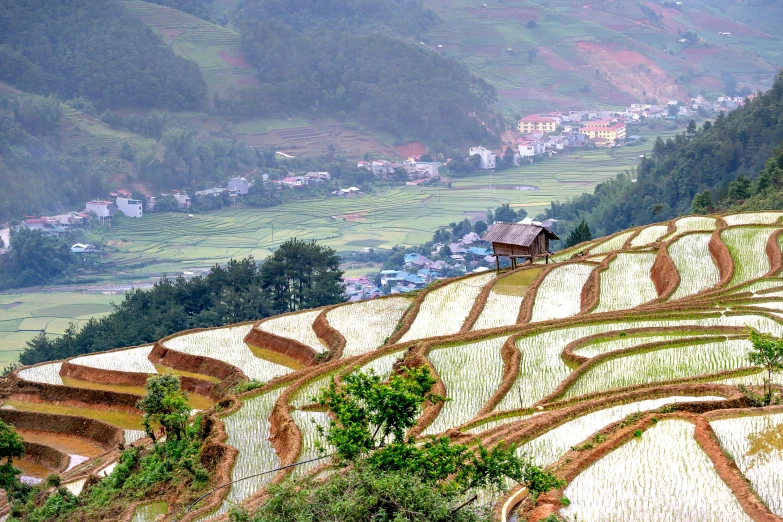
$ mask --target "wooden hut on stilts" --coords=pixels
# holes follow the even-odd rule
[[[492,243],[493,254],[496,258],[497,271],[500,271],[499,257],[509,257],[512,269],[517,268],[519,259],[534,261],[536,258],[545,257],[548,265],[550,256],[549,245],[550,240],[559,240],[558,236],[543,226],[531,224],[509,223],[495,223],[487,230],[482,239]]]

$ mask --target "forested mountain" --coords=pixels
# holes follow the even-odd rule
[[[490,134],[486,125],[495,133],[499,131],[489,110],[496,98],[495,90],[483,80],[472,75],[456,61],[444,58],[428,49],[382,35],[357,36],[346,32],[321,32],[314,34],[303,34],[279,21],[253,20],[245,23],[243,29],[243,47],[247,58],[254,66],[262,86],[249,92],[240,102],[225,101],[221,106],[224,111],[237,114],[255,114],[265,116],[280,116],[300,112],[325,116],[352,117],[373,128],[389,132],[400,138],[413,138],[440,143],[462,142],[486,138]]]
[[[742,175],[753,181],[764,168],[774,149],[783,142],[783,72],[771,89],[725,117],[721,113],[714,123],[706,122],[700,130],[691,124],[689,130],[673,139],[656,141],[651,155],[643,159],[634,174],[620,175],[615,179],[599,185],[592,194],[586,194],[565,203],[554,202],[545,213],[546,218],[555,217],[562,222],[557,227],[563,231],[572,230],[583,217],[590,226],[594,235],[607,235],[625,228],[668,219],[691,212],[695,195],[709,191],[709,201],[703,201],[702,208],[712,207],[712,200],[719,201],[728,197],[730,183]]]
[[[245,17],[257,20],[275,19],[289,23],[302,31],[311,32],[324,29],[355,32],[386,33],[391,35],[419,37],[433,25],[439,23],[438,17],[431,11],[424,8],[422,0],[340,0],[299,0],[295,2],[284,0],[248,0],[244,11]],[[162,0],[157,3],[170,2],[175,3],[179,0]]]
[[[104,183],[100,166],[83,157],[74,156],[60,157],[48,143],[48,135],[53,133],[62,113],[61,105],[56,99],[36,97],[18,101],[12,107],[8,98],[0,97],[0,187],[0,220],[83,203],[88,198],[101,193]]]
[[[495,89],[483,80],[471,74],[463,65],[411,40],[440,22],[433,13],[423,8],[420,0],[369,1],[311,0],[288,2],[277,0],[250,0],[244,7],[239,25],[244,55],[254,68],[261,86],[216,99],[216,105],[223,114],[283,117],[295,114],[356,119],[369,127],[390,133],[400,139],[417,139],[435,143],[474,142],[499,133],[498,120],[491,112],[496,96]]]
[[[119,106],[156,107],[179,109],[199,107],[204,102],[206,87],[197,65],[177,56],[142,22],[128,13],[120,3],[114,0],[72,0],[65,2],[46,0],[0,0],[0,79],[26,91],[42,94],[56,94],[65,99],[81,96],[87,97],[100,109]]]

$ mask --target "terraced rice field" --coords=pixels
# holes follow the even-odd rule
[[[179,336],[165,342],[166,347],[175,351],[191,355],[215,358],[236,366],[249,378],[263,381],[267,381],[291,372],[291,368],[257,357],[248,347],[243,340],[250,331],[252,324],[208,330]]]
[[[421,304],[419,311],[410,328],[399,341],[404,342],[429,337],[433,337],[454,334],[458,333],[469,313],[472,305],[486,284],[494,278],[494,273],[487,273],[476,276],[461,279],[445,285],[430,292]]]
[[[153,346],[149,345],[127,350],[95,354],[74,358],[71,364],[75,364],[100,369],[138,373],[154,374],[158,372],[155,367],[148,358]]]
[[[780,493],[783,489],[783,413],[770,413],[772,414],[747,416],[715,420],[710,423],[724,449],[732,455],[737,465],[762,499],[776,515],[783,516],[783,497]]]
[[[567,422],[520,446],[517,451],[518,455],[528,454],[534,456],[535,460],[545,465],[552,464],[565,455],[571,447],[575,446],[587,439],[593,434],[611,424],[622,420],[632,413],[657,409],[665,405],[687,402],[714,401],[723,400],[723,397],[685,397],[675,396],[665,398],[648,400],[616,406],[587,414],[572,421]]]
[[[650,253],[622,253],[610,262],[607,270],[601,273],[601,280],[600,301],[594,312],[605,312],[632,308],[648,302],[658,297],[657,291],[650,277],[651,270],[657,255]]]
[[[499,388],[503,375],[504,365],[501,355],[501,349],[506,337],[501,337],[464,345],[449,346],[431,351],[428,357],[446,386],[448,400],[434,422],[425,430],[424,434],[436,434],[447,429],[464,423],[473,418]],[[475,379],[481,375],[480,383]]]
[[[570,264],[555,268],[547,276],[539,287],[535,297],[532,314],[531,321],[542,321],[570,317],[577,314],[581,309],[581,293],[584,285],[596,266],[587,264]]]
[[[410,300],[404,297],[392,297],[385,299],[377,299],[339,307],[329,312],[326,317],[330,325],[341,333],[346,338],[346,344],[342,351],[345,357],[360,355],[373,350],[382,345],[394,331],[403,314],[411,304]],[[357,321],[357,317],[364,317],[368,320]]]
[[[579,521],[650,520],[714,520],[720,522],[751,520],[745,511],[750,502],[780,516],[783,412],[753,408],[735,385],[758,386],[764,375],[748,363],[748,327],[783,338],[783,290],[774,250],[767,240],[779,229],[768,213],[722,218],[732,226],[712,236],[718,218],[709,216],[690,217],[646,227],[631,242],[631,250],[623,249],[634,230],[594,242],[601,258],[566,260],[549,267],[538,265],[499,275],[489,272],[427,288],[414,297],[392,297],[279,316],[264,321],[182,333],[160,341],[167,356],[151,362],[151,345],[73,358],[69,363],[99,370],[202,376],[224,395],[221,407],[204,406],[213,426],[224,426],[227,444],[237,449],[236,460],[223,462],[236,482],[202,501],[209,512],[200,519],[222,520],[232,506],[255,502],[272,481],[334,471],[334,462],[320,456],[325,442],[317,426],[328,428],[331,417],[312,402],[330,382],[355,369],[374,372],[386,381],[402,362],[432,365],[448,399],[437,414],[415,431],[423,437],[459,430],[467,442],[517,441],[517,451],[550,471],[570,478],[564,490],[536,499],[542,507]],[[61,374],[62,360],[15,371],[2,392],[0,414],[27,416],[28,422],[45,422],[46,415],[57,414],[103,421],[125,442],[146,445],[139,411],[107,409],[100,401],[118,389],[90,389]],[[62,473],[65,486],[79,494],[90,473],[100,480],[115,470],[113,461],[90,467],[97,455],[72,450],[72,469]],[[503,512],[524,520],[534,505],[523,490],[510,496],[485,490],[480,498],[498,508],[511,499]],[[663,248],[667,248],[680,282],[666,302],[658,302],[653,275],[666,286],[672,274],[653,264]],[[734,280],[722,283],[719,278],[730,266],[722,248],[709,248],[711,240],[724,242],[734,264]],[[44,445],[66,449],[62,442],[29,429],[25,436]],[[165,494],[151,500],[178,514],[184,506]],[[258,388],[235,397],[234,384],[256,378]],[[264,331],[265,346],[250,346],[254,326]],[[153,507],[128,514],[126,519],[152,516]],[[215,375],[228,373],[233,381],[223,388]],[[588,278],[607,263],[598,283]],[[28,468],[31,479],[50,470]],[[722,448],[704,431],[711,425]],[[74,403],[57,399],[79,394]]]
[[[653,351],[611,359],[595,366],[577,380],[567,391],[564,397],[568,398],[627,386],[679,379],[741,368],[748,366],[747,353],[750,346],[750,341],[741,340],[700,344],[696,343],[678,347],[658,349]]]
[[[572,503],[561,512],[566,516],[588,521],[643,520],[651,522],[677,520],[712,520],[746,522],[751,521],[729,489],[716,473],[712,463],[693,439],[694,426],[684,420],[666,420],[644,433],[639,440],[631,440],[599,461],[577,477],[566,489],[564,494]],[[624,480],[616,480],[621,475]]]
[[[288,315],[277,317],[261,322],[256,328],[285,338],[292,339],[310,347],[318,353],[324,353],[326,349],[311,326],[321,311],[313,311],[300,314]]]
[[[667,234],[668,229],[668,225],[654,225],[652,226],[646,227],[641,230],[638,235],[631,240],[630,245],[632,247],[644,246],[652,243],[658,240]]]
[[[541,269],[526,269],[498,280],[492,287],[486,303],[472,329],[477,330],[512,325],[517,322],[521,305],[525,295],[533,282],[541,273]]]
[[[594,246],[589,249],[591,255],[604,254],[613,251],[620,250],[633,233],[632,231],[617,234],[613,237]]]
[[[769,238],[775,229],[771,228],[730,228],[722,232],[721,236],[734,260],[735,268],[732,284],[739,284],[762,276],[770,270],[770,262],[766,254],[766,248]]]
[[[711,234],[703,233],[685,236],[671,244],[668,249],[669,254],[677,269],[680,279],[679,285],[670,299],[674,300],[689,296],[713,287],[719,282],[720,275],[717,267],[709,252],[709,246]]]

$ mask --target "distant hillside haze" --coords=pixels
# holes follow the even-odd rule
[[[655,144],[652,155],[643,159],[636,171],[599,185],[592,194],[586,194],[567,202],[554,202],[545,213],[546,218],[555,217],[559,219],[559,230],[571,230],[577,226],[581,219],[585,219],[595,235],[607,235],[626,228],[659,221],[690,213],[695,195],[709,191],[711,200],[695,206],[695,211],[708,212],[714,207],[711,201],[717,202],[729,196],[730,183],[741,175],[753,181],[765,169],[776,148],[783,146],[783,72],[770,90],[725,116],[720,113],[715,123],[707,122],[700,128],[692,126],[690,130],[664,142],[660,138]],[[735,195],[733,200],[743,199]]]

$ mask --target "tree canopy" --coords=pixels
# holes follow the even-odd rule
[[[169,436],[174,436],[177,440],[181,440],[186,431],[187,422],[190,414],[190,410],[187,393],[181,390],[180,377],[173,375],[155,375],[148,379],[145,386],[145,396],[137,403],[136,407],[144,413],[143,425],[146,433],[155,441],[154,424],[160,424]]]
[[[765,396],[767,404],[771,401],[772,393],[772,374],[783,371],[783,339],[774,338],[767,334],[763,334],[751,329],[750,336],[752,347],[748,353],[748,359],[753,365],[760,366],[767,372],[767,377],[765,380]]]
[[[56,93],[64,99],[83,96],[93,101],[97,107],[138,106],[183,109],[199,107],[203,104],[206,93],[206,85],[196,64],[176,55],[139,19],[129,14],[120,2],[113,0],[72,0],[64,3],[47,0],[2,0],[0,6],[0,79],[26,91],[42,94]]]
[[[11,250],[0,266],[0,288],[11,288],[28,286],[47,283],[52,279],[64,274],[75,261],[69,245],[65,240],[52,235],[48,235],[39,230],[32,230],[24,227],[17,229],[12,229],[10,238]]]

